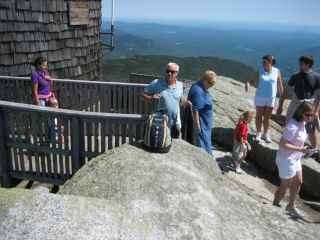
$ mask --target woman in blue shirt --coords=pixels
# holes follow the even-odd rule
[[[208,91],[209,88],[213,86],[216,80],[216,74],[212,71],[207,70],[204,74],[200,80],[193,84],[189,91],[188,100],[191,101],[195,115],[196,122],[199,136],[200,147],[207,151],[212,156],[212,151],[211,134],[212,126],[213,104],[213,100],[211,95]]]
[[[267,53],[262,59],[262,67],[256,73],[252,81],[246,83],[245,88],[246,91],[249,91],[250,86],[255,84],[259,82],[254,101],[256,108],[256,121],[255,119],[257,133],[255,139],[258,143],[262,138],[268,143],[272,142],[271,141],[268,131],[270,126],[270,122],[271,114],[276,102],[277,86],[278,86],[281,96],[283,92],[283,86],[281,80],[281,74],[279,70],[273,66],[276,62],[275,58]],[[263,136],[261,130],[263,121],[264,131]]]

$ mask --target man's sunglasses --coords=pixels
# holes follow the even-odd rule
[[[166,72],[166,73],[170,74],[169,73],[173,74],[179,71],[175,71],[167,69]]]

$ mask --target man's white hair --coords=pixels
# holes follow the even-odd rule
[[[176,67],[176,68],[179,73],[179,65],[178,64],[173,62],[169,62],[167,65],[166,69],[170,68],[169,67],[169,66]]]

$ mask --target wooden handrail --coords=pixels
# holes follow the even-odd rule
[[[53,79],[54,84],[52,90],[55,94],[59,102],[60,108],[85,111],[88,112],[99,112],[139,114],[143,114],[150,113],[155,107],[153,103],[144,102],[139,99],[139,94],[147,84],[108,82],[88,81],[64,79]],[[30,78],[24,77],[18,77],[0,76],[0,100],[32,104],[32,96]]]
[[[142,138],[145,122],[147,115],[137,114],[87,112],[64,109],[58,109],[47,107],[39,107],[34,105],[4,101],[0,101],[0,176],[2,176],[1,187],[10,187],[12,178],[23,179],[50,183],[60,185],[72,177],[76,171],[92,158],[101,154],[107,150],[116,147],[124,143],[132,143]],[[33,142],[30,140],[32,135]]]

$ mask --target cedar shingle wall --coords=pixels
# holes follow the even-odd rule
[[[101,0],[84,0],[80,1],[89,3],[89,24],[80,26],[70,26],[68,16],[68,0],[0,0],[0,75],[11,76],[30,76],[35,69],[33,65],[33,59],[38,56],[42,55],[48,59],[48,69],[51,75],[55,78],[66,78],[84,80],[100,80],[101,70],[101,50],[100,46],[101,42]]]

